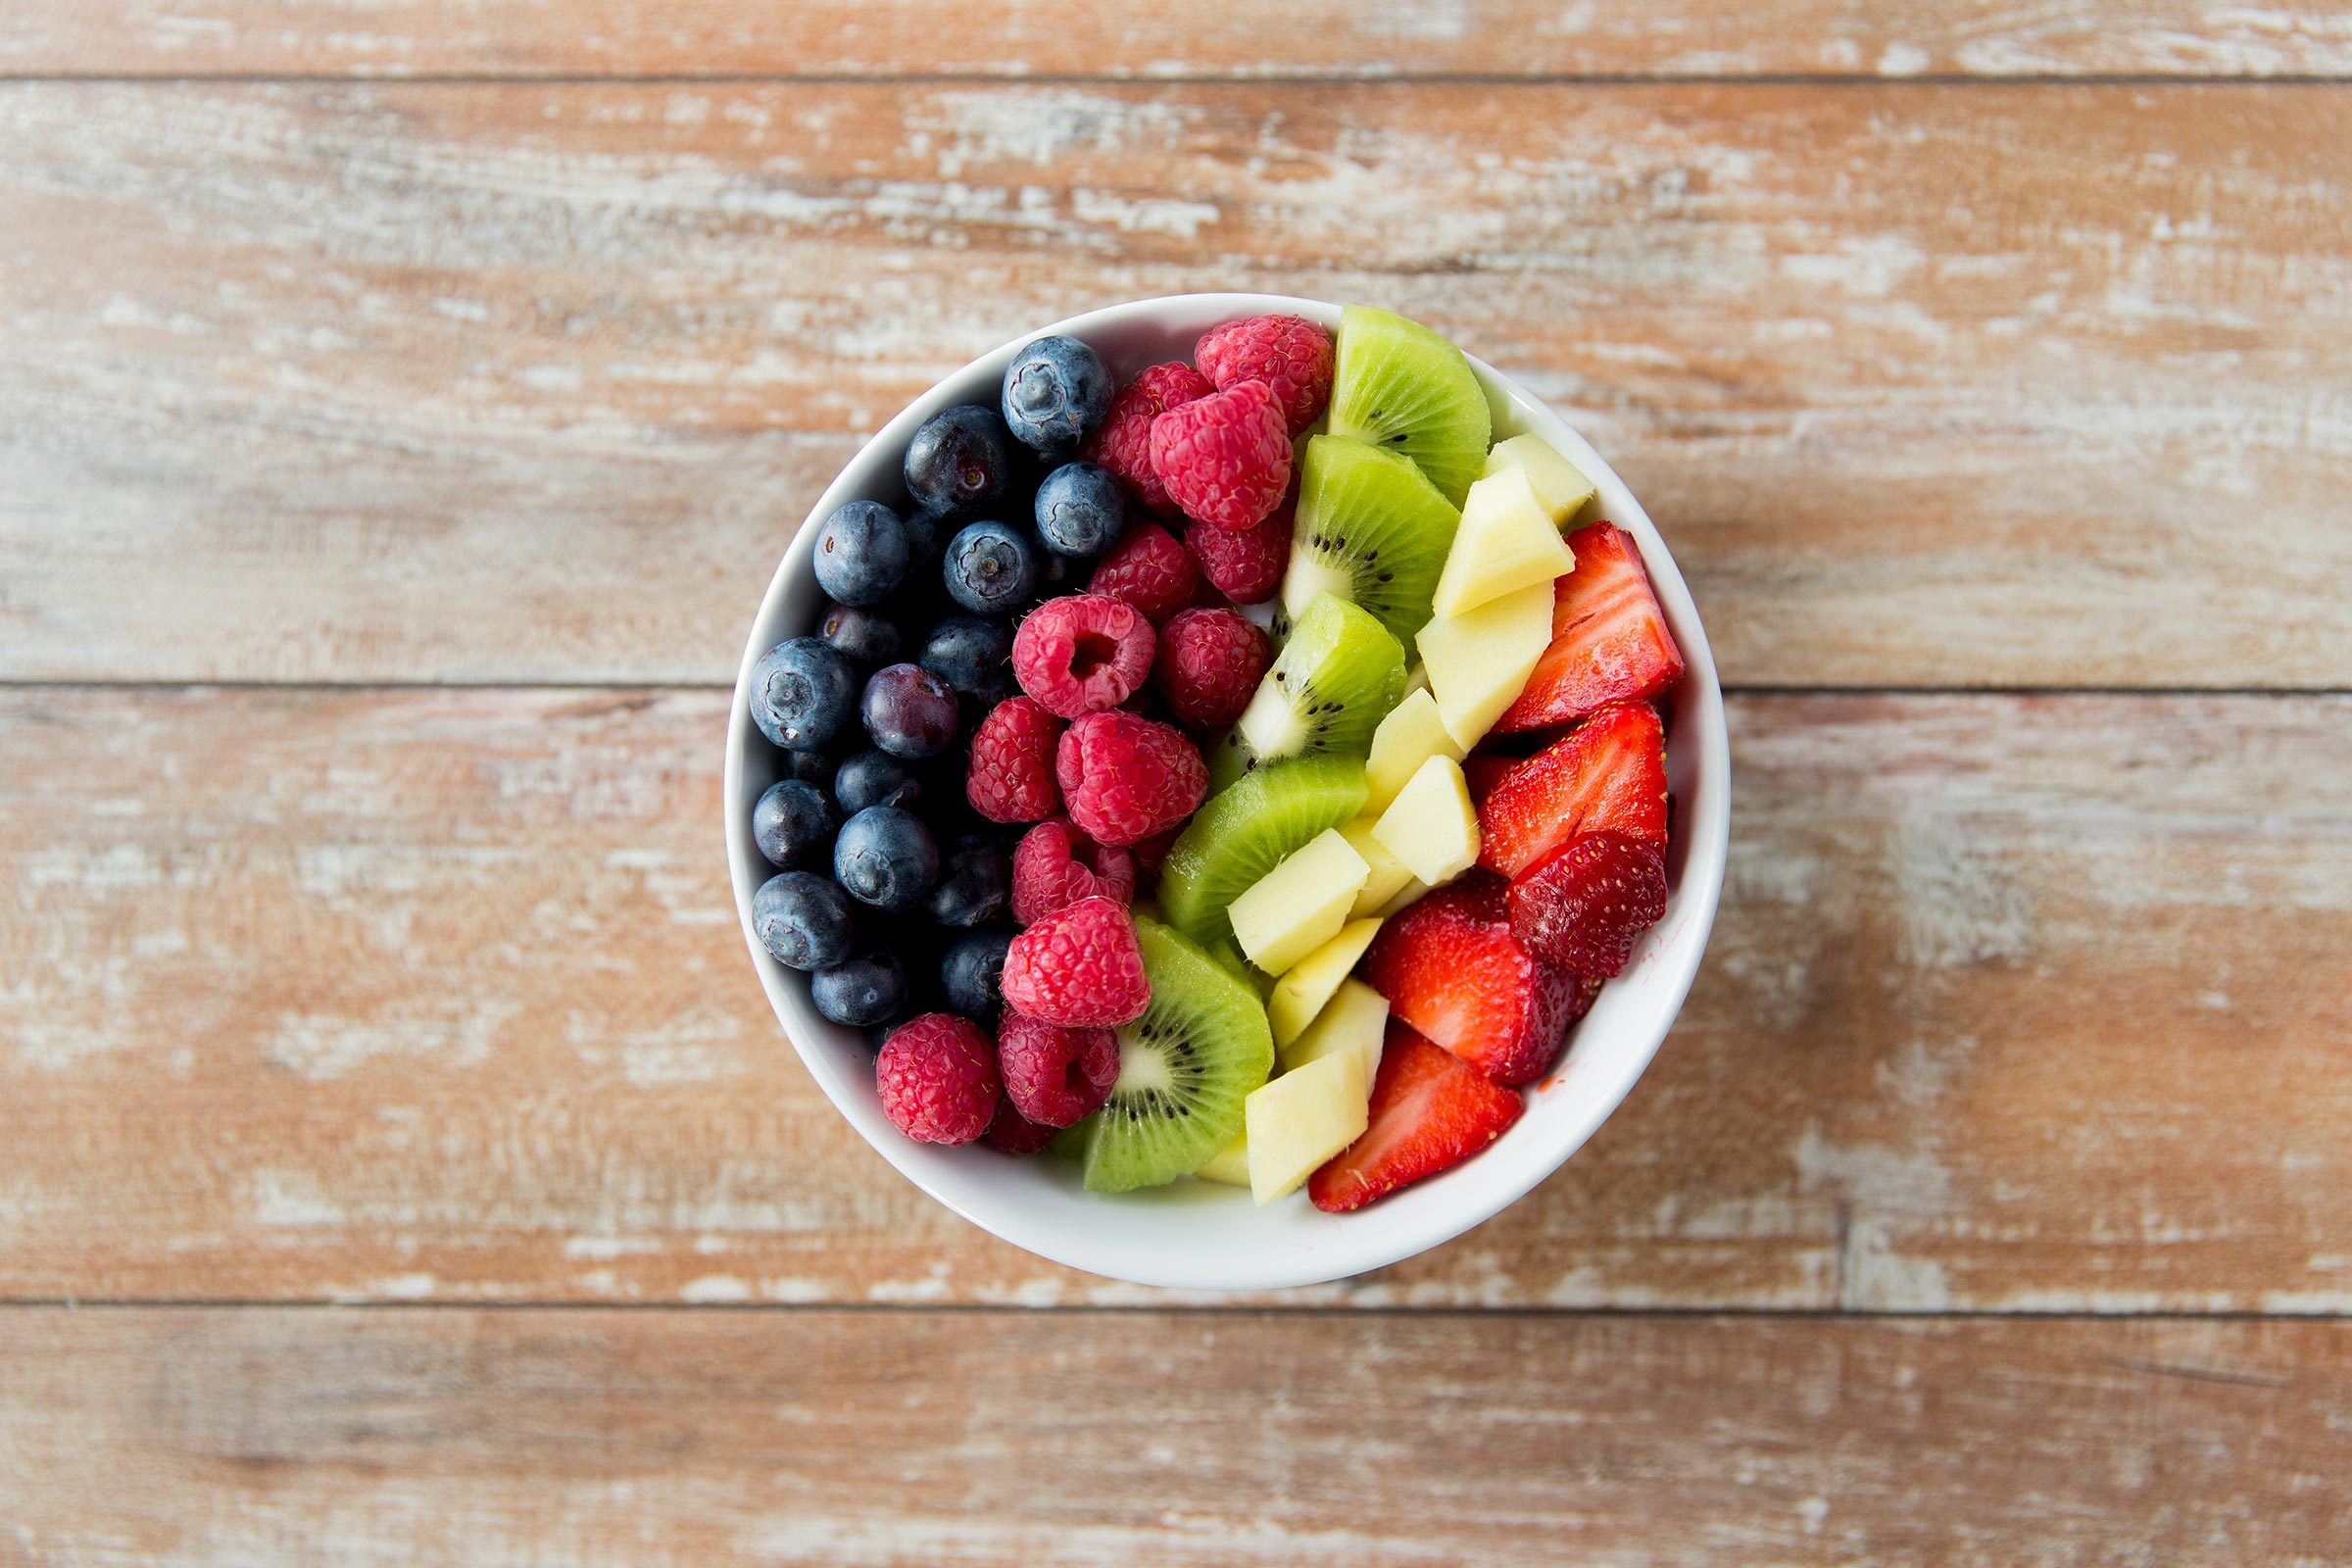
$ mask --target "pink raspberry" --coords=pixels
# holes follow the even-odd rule
[[[1270,514],[1280,503],[1291,479],[1292,444],[1276,395],[1263,381],[1243,381],[1231,389],[1187,403],[1158,416],[1152,426],[1151,459],[1168,493],[1189,518],[1230,529],[1250,528]]]
[[[1082,455],[1116,474],[1145,509],[1164,514],[1174,509],[1152,466],[1150,454],[1150,431],[1153,418],[1170,409],[1210,394],[1215,388],[1189,365],[1180,362],[1149,367],[1116,395],[1103,421]]]
[[[1048,601],[1023,618],[1014,638],[1011,656],[1012,670],[1022,690],[1058,717],[1069,719],[1117,707],[1142,687],[1151,669],[1154,642],[1152,626],[1140,610],[1123,600],[1100,593],[1073,594]]]
[[[1118,1077],[1120,1054],[1115,1037],[1108,1028],[1062,1028],[1015,1013],[1006,1017],[999,1033],[998,1048],[1005,1097],[1024,1119],[1050,1128],[1065,1128],[1102,1108]]]
[[[1120,599],[1135,606],[1156,625],[1191,603],[1201,581],[1194,559],[1169,531],[1154,524],[1132,527],[1117,546],[1095,566],[1088,591]]]
[[[1023,837],[1012,855],[1010,902],[1016,923],[1025,926],[1087,897],[1106,897],[1123,906],[1131,904],[1137,879],[1135,859],[1127,849],[1102,846],[1078,831],[1066,817],[1054,817],[1032,826]]]
[[[1181,832],[1182,828],[1172,828],[1138,842],[1130,848],[1141,874],[1155,877]]]
[[[1054,814],[1061,805],[1054,775],[1057,743],[1064,727],[1057,717],[1030,697],[1013,697],[999,705],[979,723],[970,744],[966,783],[967,801],[982,816],[1001,823],[1036,821]]]
[[[1200,728],[1216,728],[1236,722],[1253,695],[1272,658],[1268,637],[1259,627],[1233,610],[1193,609],[1176,615],[1161,630],[1154,678],[1158,690],[1179,721]]]
[[[1132,921],[1125,909],[1108,899],[1086,899],[1053,913],[1011,939],[1001,985],[1007,1005],[1019,1015],[1069,1028],[1109,1028],[1138,1018],[1149,1004],[1150,989]]]
[[[1206,771],[1198,750],[1173,726],[1115,710],[1081,717],[1063,735],[1056,755],[1056,770],[1070,816],[1078,827],[1102,844],[1126,846],[1181,824],[1205,797]]]
[[[890,1120],[914,1141],[950,1145],[965,1145],[979,1138],[994,1118],[1002,1087],[997,1057],[985,1034],[972,1021],[947,1012],[922,1014],[894,1030],[883,1045],[876,1061],[877,1084],[883,1107]]]
[[[1008,1100],[1001,1101],[983,1139],[989,1147],[1012,1155],[1029,1155],[1044,1150],[1055,1136],[1057,1129],[1029,1122]]]
[[[1295,500],[1288,498],[1272,514],[1250,528],[1236,530],[1198,525],[1187,530],[1186,543],[1208,582],[1237,605],[1257,604],[1272,598],[1283,580],[1293,540]]]
[[[1269,315],[1224,323],[1200,338],[1195,355],[1200,369],[1219,390],[1228,390],[1244,381],[1256,380],[1267,383],[1286,414],[1288,433],[1296,437],[1316,419],[1328,402],[1334,383],[1335,352],[1331,335],[1317,323],[1296,316]]]

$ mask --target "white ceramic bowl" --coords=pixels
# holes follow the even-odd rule
[[[753,803],[778,775],[774,753],[748,718],[747,692],[754,663],[779,640],[812,631],[823,600],[811,570],[812,525],[796,534],[760,604],[744,652],[729,727],[722,792],[727,849],[737,911],[763,988],[787,1036],[828,1098],[885,1158],[931,1196],[999,1238],[1074,1268],[1140,1284],[1200,1290],[1253,1290],[1318,1283],[1392,1264],[1457,1236],[1501,1210],[1561,1165],[1618,1105],[1664,1040],[1700,963],[1726,870],[1729,818],[1728,742],[1722,698],[1707,640],[1682,576],[1643,509],[1592,448],[1544,405],[1475,358],[1471,362],[1493,404],[1496,438],[1533,430],[1569,457],[1599,488],[1599,514],[1634,534],[1689,669],[1673,695],[1666,750],[1674,808],[1668,910],[1577,1029],[1565,1059],[1530,1093],[1528,1113],[1490,1149],[1448,1172],[1346,1216],[1324,1215],[1299,1196],[1258,1209],[1245,1191],[1191,1181],[1114,1198],[1086,1193],[1071,1162],[913,1143],[883,1116],[862,1033],[826,1021],[812,1007],[806,977],[777,964],[753,934],[750,900],[772,870],[755,848],[749,826]],[[1229,293],[1159,297],[1087,313],[1010,341],[936,385],[869,440],[809,512],[811,524],[852,498],[903,503],[902,455],[915,428],[940,409],[964,402],[996,406],[1002,373],[1020,344],[1048,333],[1069,333],[1093,345],[1122,381],[1147,365],[1187,358],[1201,332],[1227,319],[1269,312],[1295,313],[1337,328],[1339,306],[1285,296]]]

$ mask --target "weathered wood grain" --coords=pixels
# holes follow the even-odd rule
[[[1135,1313],[1068,1319],[1034,1314],[19,1309],[0,1322],[0,1510],[28,1568],[157,1562],[264,1568],[367,1562],[955,1564],[1497,1565],[1539,1562],[2064,1568],[2089,1563],[2340,1563],[2352,1542],[2342,1455],[2352,1412],[2352,1325],[2284,1323],[1857,1322]]]
[[[752,977],[724,882],[716,801],[724,698],[709,692],[14,690],[0,695],[0,1297],[1072,1302],[1169,1300],[1043,1264],[962,1223],[895,1175],[825,1103],[780,1037]],[[1286,1300],[1398,1304],[2329,1311],[2352,1310],[2352,699],[1750,697],[1734,704],[1736,851],[1714,945],[1677,1032],[1625,1107],[1566,1169],[1496,1220],[1420,1260]]]
[[[1442,73],[1737,75],[1753,73],[1904,76],[1927,73],[1998,75],[2101,73],[2252,75],[2352,73],[2352,29],[2339,10],[2321,4],[2230,5],[2210,0],[1943,0],[1931,7],[1891,0],[1783,0],[1736,8],[1685,0],[1646,5],[1565,6],[1529,0],[1292,0],[1277,12],[1229,0],[1192,0],[1180,6],[1084,0],[802,0],[762,7],[720,0],[16,0],[0,44],[0,70],[82,74],[1046,74],[1159,77],[1206,74],[1385,76]]]
[[[2341,526],[2352,463],[2352,98],[2325,88],[1517,87],[1486,83],[1386,87],[856,85],[7,86],[0,104],[0,676],[14,679],[720,680],[783,539],[858,438],[947,368],[1025,326],[1115,299],[1231,284],[1382,300],[1430,319],[1557,403],[1618,461],[1685,564],[1736,685],[2343,686],[2352,681],[2352,534]]]

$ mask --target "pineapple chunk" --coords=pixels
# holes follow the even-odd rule
[[[1427,758],[1441,754],[1459,761],[1465,753],[1446,732],[1434,696],[1425,690],[1410,693],[1384,718],[1372,737],[1366,770],[1369,790],[1365,811],[1376,816],[1383,811]]]
[[[1348,978],[1307,1030],[1281,1054],[1285,1071],[1294,1071],[1334,1052],[1352,1051],[1362,1057],[1368,1083],[1378,1070],[1390,1007],[1386,999],[1363,982]]]
[[[1522,467],[1555,524],[1563,526],[1596,494],[1594,485],[1563,456],[1533,433],[1514,436],[1496,444],[1489,453],[1485,472],[1488,476],[1513,466]]]
[[[1430,684],[1428,673],[1425,665],[1417,662],[1408,669],[1405,687],[1405,695],[1409,696],[1412,692],[1429,690]]]
[[[1538,495],[1525,468],[1514,466],[1474,482],[1465,500],[1460,522],[1432,600],[1436,615],[1450,618],[1533,584],[1549,583],[1574,567],[1574,559],[1544,504]]]
[[[1375,912],[1384,920],[1399,912],[1431,891],[1430,885],[1408,875],[1408,882]]]
[[[1348,824],[1339,830],[1366,860],[1370,874],[1349,914],[1350,921],[1388,911],[1383,907],[1395,900],[1399,892],[1416,881],[1409,870],[1395,858],[1370,833],[1377,819],[1367,814]]]
[[[1479,821],[1459,763],[1446,757],[1429,758],[1373,827],[1373,837],[1418,879],[1432,887],[1443,886],[1476,862],[1480,846]]]
[[[1381,923],[1378,919],[1353,919],[1340,933],[1298,963],[1275,983],[1266,1003],[1268,1020],[1278,1049],[1300,1037],[1315,1020],[1369,945]]]
[[[1279,976],[1340,933],[1370,874],[1370,866],[1338,830],[1329,828],[1282,861],[1232,901],[1227,912],[1245,956],[1259,968]]]
[[[1250,1094],[1245,1101],[1245,1126],[1251,1192],[1260,1206],[1297,1189],[1312,1171],[1362,1135],[1368,1124],[1369,1082],[1360,1053],[1340,1050],[1275,1079]]]
[[[1192,1173],[1196,1178],[1233,1187],[1250,1186],[1246,1131]]]
[[[1551,582],[1532,585],[1480,607],[1457,618],[1437,618],[1419,632],[1418,645],[1429,668],[1434,696],[1448,734],[1465,753],[1479,741],[1520,692],[1550,642],[1554,593]]]

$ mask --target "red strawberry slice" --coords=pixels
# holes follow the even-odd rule
[[[1365,957],[1363,972],[1368,984],[1390,1001],[1392,1014],[1501,1084],[1522,1084],[1541,1076],[1557,1059],[1567,1028],[1590,1004],[1586,989],[1575,978],[1537,959],[1510,932],[1504,885],[1497,878],[1476,872],[1416,902],[1384,925]]]
[[[1482,806],[1487,798],[1505,775],[1518,764],[1520,759],[1490,753],[1474,753],[1462,761],[1466,786],[1474,807]]]
[[[1518,697],[1492,727],[1498,734],[1565,725],[1612,702],[1648,699],[1677,681],[1686,669],[1631,535],[1609,523],[1598,522],[1570,534],[1567,541],[1576,559],[1576,568],[1556,581],[1551,641]]]
[[[1659,848],[1610,831],[1579,834],[1535,863],[1508,885],[1507,902],[1511,929],[1519,941],[1542,959],[1588,980],[1599,981],[1620,974],[1641,935],[1664,915],[1669,891]]]
[[[1367,1131],[1311,1175],[1306,1186],[1311,1201],[1323,1211],[1338,1213],[1359,1208],[1398,1189],[1452,1167],[1485,1148],[1517,1120],[1525,1108],[1521,1095],[1495,1084],[1401,1023],[1391,1020],[1371,1094]]]
[[[1482,838],[1480,864],[1512,878],[1580,832],[1609,830],[1664,849],[1667,821],[1662,727],[1655,711],[1643,703],[1607,707],[1567,736],[1510,770],[1478,807]]]

